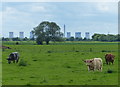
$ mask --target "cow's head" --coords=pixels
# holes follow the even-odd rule
[[[87,66],[89,66],[93,63],[94,59],[87,59],[83,61],[85,62]]]
[[[7,58],[9,65],[11,63],[11,59],[9,58]]]

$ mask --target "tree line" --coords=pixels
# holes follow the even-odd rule
[[[6,38],[2,37],[2,41],[23,41],[34,40],[34,38],[30,38],[32,39],[26,37],[24,38],[15,37],[13,38]]]
[[[115,35],[111,34],[99,34],[95,33],[94,36],[93,34],[91,39],[84,38],[80,38],[76,37],[78,38],[71,37],[66,39],[66,41],[102,41],[111,42],[116,41],[120,41],[120,34]]]
[[[63,38],[62,36],[60,40],[54,40],[54,42],[57,41],[102,41],[111,42],[116,41],[120,41],[120,34],[115,35],[109,34],[105,35],[107,34],[94,34],[91,39],[81,38],[76,37],[78,38],[71,37],[69,38]],[[2,41],[36,41],[36,39],[34,38],[28,38],[26,37],[22,39],[18,37],[12,38],[6,38],[2,37]]]
[[[108,42],[116,41],[120,41],[120,34],[115,35],[111,34],[106,34],[108,35],[104,34],[95,34],[92,36],[92,40],[95,41],[110,41]]]
[[[31,38],[24,37],[26,38],[20,39],[19,37],[11,38],[6,38],[2,37],[2,41],[26,41],[30,40],[34,41],[35,40],[37,44],[42,45],[44,41],[45,42],[47,43],[45,44],[49,44],[50,41],[54,41],[52,42],[59,41],[110,41],[108,42],[116,41],[120,41],[120,34],[115,35],[111,34],[106,34],[108,35],[104,34],[99,34],[95,33],[92,37],[91,39],[83,38],[78,38],[78,37],[76,38],[72,37],[68,38],[64,38],[63,35],[63,33],[59,31],[61,30],[61,29],[58,24],[57,24],[54,22],[44,21],[42,22],[37,26],[33,28],[32,32],[34,37],[30,39]]]

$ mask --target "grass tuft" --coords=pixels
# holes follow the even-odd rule
[[[100,52],[112,52],[109,50],[103,50]]]
[[[29,83],[27,83],[26,86],[31,86],[31,84]]]
[[[74,80],[69,80],[68,83],[72,83],[73,81]]]
[[[34,60],[32,61],[36,61],[38,60]]]
[[[76,51],[74,52],[78,52],[80,51]]]
[[[113,73],[113,70],[108,69],[107,72],[108,73]]]
[[[52,53],[54,51],[47,51],[47,53]]]
[[[66,66],[66,68],[71,68],[71,66]]]
[[[19,63],[19,66],[27,66],[27,62],[22,59],[21,59]]]

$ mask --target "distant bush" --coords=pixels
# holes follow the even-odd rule
[[[16,42],[16,45],[19,45],[19,42]]]
[[[27,66],[26,60],[25,62],[22,58],[19,63],[19,66]]]

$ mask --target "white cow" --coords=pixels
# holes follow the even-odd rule
[[[88,67],[88,71],[93,70],[93,71],[96,70],[102,71],[102,65],[103,67],[102,60],[101,58],[94,58],[92,59],[88,59],[84,61]]]

